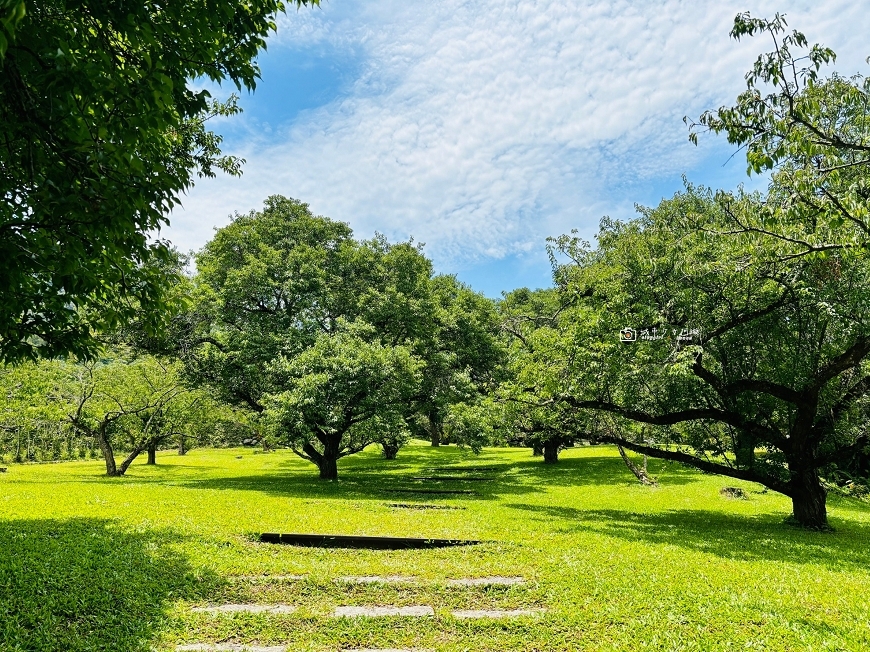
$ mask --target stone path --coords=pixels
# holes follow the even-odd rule
[[[335,608],[334,617],[378,617],[393,616],[416,617],[434,616],[434,609],[430,606],[405,606],[401,607],[391,606],[344,606]]]
[[[450,612],[453,617],[461,619],[482,618],[507,618],[523,616],[540,615],[545,611],[541,609],[516,609],[514,610],[458,610]]]
[[[435,617],[433,606],[425,605],[401,606],[339,606],[334,609],[333,618],[423,617]],[[285,604],[230,604],[191,607],[190,612],[216,614],[248,613],[261,614],[291,614],[297,611],[297,606]],[[289,652],[287,645],[276,645],[266,646],[254,644],[219,643],[196,643],[175,646],[176,652]],[[547,610],[540,608],[526,609],[471,609],[449,611],[450,616],[459,619],[499,619],[519,617],[536,616],[543,614]],[[526,582],[525,578],[517,576],[491,576],[487,577],[446,579],[446,585],[453,587],[504,586],[522,585]],[[416,584],[423,581],[411,576],[392,575],[388,576],[344,576],[333,579],[337,583],[360,584]],[[307,575],[255,575],[251,576],[238,576],[233,579],[253,581],[297,581],[307,579]],[[345,648],[341,652],[428,652],[420,649],[376,648]]]

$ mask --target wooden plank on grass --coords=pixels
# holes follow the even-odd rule
[[[305,534],[286,533],[262,533],[259,541],[266,543],[276,543],[312,547],[364,549],[383,549],[387,550],[402,549],[447,547],[473,545],[482,543],[476,540],[467,540],[432,538],[404,537],[343,535]]]

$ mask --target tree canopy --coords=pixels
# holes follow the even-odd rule
[[[5,1],[0,7],[0,120],[3,132],[0,149],[0,362],[72,353],[91,357],[97,349],[94,331],[114,328],[138,313],[150,331],[158,329],[165,314],[176,306],[166,293],[169,244],[155,237],[196,174],[210,176],[218,170],[238,175],[241,159],[220,155],[220,137],[205,128],[209,117],[238,112],[234,100],[216,103],[194,80],[229,81],[237,88],[254,89],[258,75],[256,57],[283,6],[280,0],[203,0],[179,3],[122,3],[93,0],[55,0],[37,3]],[[317,4],[318,0],[297,0],[294,5]]]
[[[197,255],[197,307],[191,315],[187,363],[191,379],[210,385],[221,398],[259,413],[299,455],[317,464],[324,479],[337,477],[336,460],[377,441],[392,449],[404,437],[421,409],[441,420],[447,405],[472,398],[475,384],[489,373],[498,354],[494,342],[496,323],[492,303],[449,277],[433,277],[431,263],[412,242],[390,244],[382,236],[366,241],[355,240],[348,225],[311,214],[307,204],[275,195],[266,200],[265,210],[237,216]]]

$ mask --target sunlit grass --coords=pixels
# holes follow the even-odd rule
[[[382,461],[376,448],[341,462],[339,483],[320,483],[314,467],[285,450],[266,454],[249,449],[195,450],[183,458],[169,452],[158,455],[158,467],[134,464],[124,479],[102,478],[99,462],[14,466],[0,480],[0,650],[170,650],[176,644],[202,641],[288,643],[291,650],[336,650],[346,647],[411,647],[436,650],[870,650],[870,505],[833,496],[828,503],[834,534],[797,531],[781,523],[790,510],[789,500],[759,487],[656,462],[649,466],[662,485],[651,489],[638,486],[611,447],[568,449],[557,466],[546,466],[526,450],[488,449],[478,456],[452,447],[433,449],[421,443],[402,450],[397,461]],[[256,543],[252,536],[263,531],[446,537],[485,540],[473,547],[407,551],[373,551],[301,548]],[[435,619],[332,619],[329,613],[338,605],[417,605],[434,606]],[[218,616],[190,613],[189,606],[225,602],[289,603],[300,608],[295,614]],[[448,611],[474,608],[546,608],[546,615],[507,621],[459,621]],[[507,587],[449,587],[447,578],[523,575],[527,584]],[[408,575],[418,579],[417,584],[351,586],[333,581],[347,575]],[[392,488],[467,488],[477,495],[390,494]],[[408,510],[389,507],[388,503],[426,503],[462,507],[454,510]],[[490,477],[488,481],[415,481],[410,478],[428,475]],[[725,486],[742,486],[749,500],[723,499],[718,490]],[[259,576],[305,574],[302,581],[272,580]],[[457,467],[486,467],[464,472]]]

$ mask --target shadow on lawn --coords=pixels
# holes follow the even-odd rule
[[[833,533],[822,533],[797,529],[783,523],[784,514],[749,516],[717,511],[691,510],[674,510],[652,513],[636,513],[618,510],[585,510],[573,508],[511,504],[507,507],[536,512],[561,521],[564,525],[562,532],[593,531],[628,541],[652,544],[666,544],[739,561],[775,561],[804,564],[819,564],[837,571],[849,566],[866,570],[870,565],[870,549],[865,543],[870,540],[870,527],[862,523],[834,519],[832,524],[838,529]]]
[[[320,482],[314,465],[306,472],[301,472],[297,463],[286,463],[287,470],[229,477],[194,479],[178,482],[187,488],[261,491],[275,496],[319,499],[326,498],[341,499],[426,502],[456,499],[467,501],[496,499],[505,495],[516,496],[544,491],[555,486],[614,486],[637,483],[620,458],[605,455],[563,459],[556,465],[546,465],[538,458],[506,462],[502,459],[437,458],[439,454],[414,453],[397,460],[348,459],[341,462],[338,482]],[[670,467],[667,472],[666,484],[686,484],[699,480],[697,472]],[[453,490],[474,492],[466,494],[425,493],[426,490],[447,491]],[[440,479],[420,480],[419,477],[433,476]],[[420,493],[403,491],[418,488]],[[450,463],[437,464],[441,460]]]
[[[118,528],[112,521],[92,518],[74,518],[61,520],[0,520],[0,649],[36,651],[109,651],[144,652],[149,650],[164,621],[164,612],[171,601],[180,598],[194,598],[218,579],[209,582],[195,576],[183,557],[168,545],[179,538],[165,533],[135,533]]]

